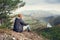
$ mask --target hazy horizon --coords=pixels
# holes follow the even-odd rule
[[[24,7],[19,8],[14,11],[14,13],[17,13],[28,10],[38,10],[49,11],[53,11],[51,10],[55,11],[60,12],[60,0],[22,0],[26,3]]]

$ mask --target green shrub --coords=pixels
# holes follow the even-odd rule
[[[45,28],[41,30],[42,29],[39,29],[33,30],[39,35],[45,36],[44,37],[49,39],[52,40],[60,40],[60,27],[56,26],[56,27],[49,28]]]

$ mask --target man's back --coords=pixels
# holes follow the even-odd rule
[[[22,32],[23,30],[23,25],[20,23],[21,19],[16,18],[14,23],[14,27],[13,30],[17,32]]]

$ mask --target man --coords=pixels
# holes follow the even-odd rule
[[[20,14],[17,15],[19,16],[15,19],[14,26],[13,30],[17,32],[23,32],[23,27],[26,26],[28,30],[28,33],[30,31],[30,27],[29,26],[27,27],[28,24],[23,21],[22,19],[22,15]]]

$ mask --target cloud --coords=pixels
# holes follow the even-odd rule
[[[27,10],[45,10],[43,11],[54,10],[60,12],[60,5],[32,5],[28,6],[25,6],[21,8],[19,8],[14,12],[19,12]]]
[[[30,10],[55,10],[60,12],[60,0],[22,0],[27,3],[26,4],[24,7],[20,8],[19,8],[15,11],[21,12],[19,11]],[[56,5],[56,3],[57,3],[57,4]]]
[[[42,4],[60,4],[60,0],[22,0],[25,1],[27,5],[31,5]]]
[[[46,0],[47,3],[60,3],[60,0]]]

